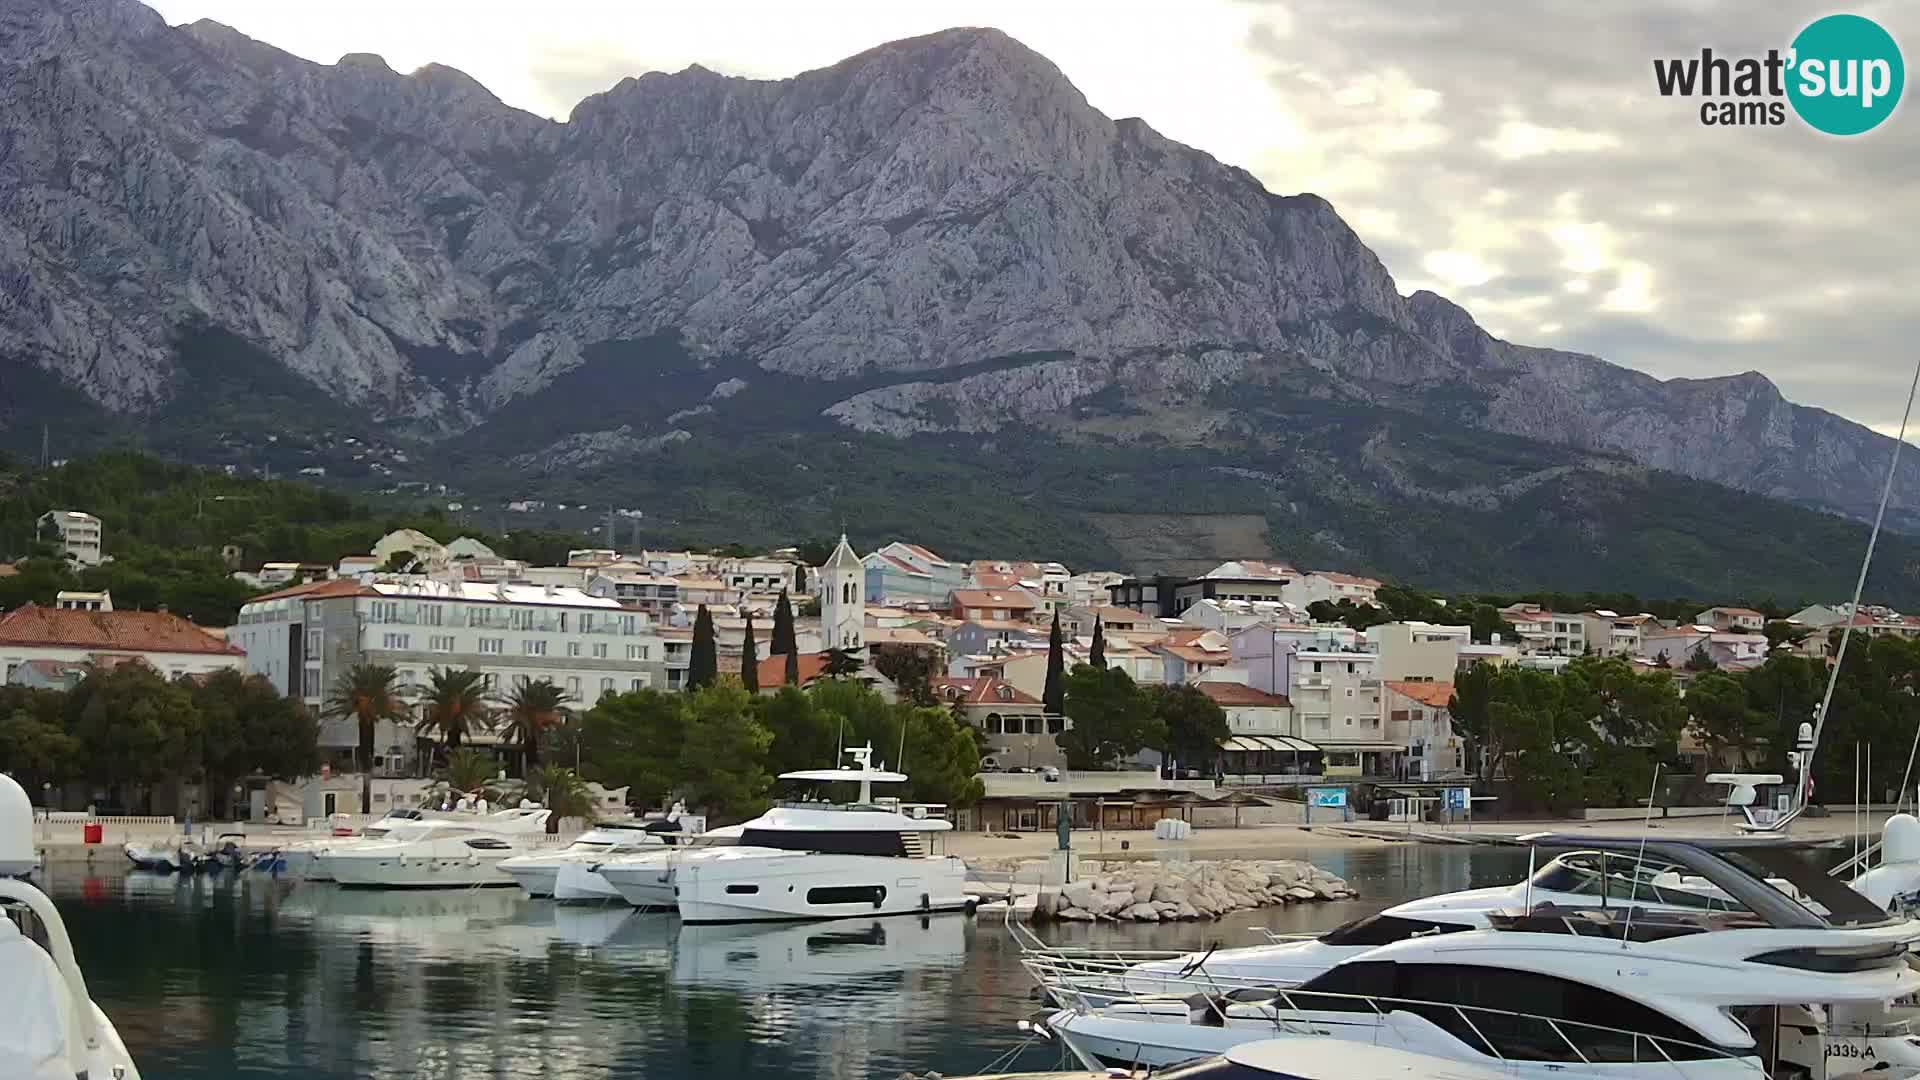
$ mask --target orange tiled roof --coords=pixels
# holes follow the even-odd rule
[[[0,618],[0,644],[137,652],[163,652],[245,656],[244,650],[207,633],[185,618],[166,612],[120,611],[109,612],[46,608],[29,602]]]
[[[977,608],[1032,609],[1038,605],[1029,594],[1018,590],[980,590],[967,589],[951,591],[952,603],[960,607]]]
[[[993,676],[939,677],[929,680],[930,690],[943,700],[958,700],[965,704],[1028,705],[1042,705],[1040,700]],[[948,691],[959,691],[959,697],[952,697]]]
[[[1248,706],[1291,707],[1291,701],[1285,696],[1272,694],[1257,688],[1238,683],[1202,681],[1194,684],[1203,694],[1222,706]]]
[[[762,690],[776,689],[785,683],[786,654],[776,654],[758,659],[756,672],[759,686]],[[799,653],[798,658],[798,673],[799,685],[804,686],[823,675],[828,655],[824,653]]]
[[[1449,682],[1442,682],[1387,680],[1384,685],[1389,689],[1434,708],[1447,708],[1453,694],[1453,684]]]

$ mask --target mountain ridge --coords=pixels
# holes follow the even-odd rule
[[[1836,415],[1787,402],[1763,375],[1665,381],[1582,354],[1521,346],[1490,336],[1461,306],[1428,291],[1402,296],[1387,268],[1322,197],[1270,193],[1254,175],[1162,136],[1142,120],[1102,116],[1051,62],[998,30],[955,29],[884,45],[790,79],[748,80],[697,68],[629,77],[581,100],[563,123],[509,107],[466,74],[434,63],[403,75],[370,53],[316,65],[207,20],[175,28],[131,0],[0,0],[0,120],[17,133],[0,182],[0,379],[40,388],[30,372],[48,372],[130,426],[167,416],[188,428],[209,365],[181,354],[213,326],[365,418],[362,429],[486,471],[501,489],[571,469],[605,476],[728,454],[727,428],[930,440],[963,457],[1019,430],[1091,459],[1133,447],[1307,455],[1317,482],[1336,483],[1342,461],[1358,462],[1379,510],[1498,499],[1548,473],[1607,485],[1616,458],[1858,518],[1870,513],[1892,442]],[[1432,425],[1486,433],[1483,446],[1448,443],[1448,462],[1416,463],[1395,433]],[[1897,484],[1890,524],[1920,526],[1920,476]],[[1562,449],[1516,456],[1493,436],[1516,436]],[[672,339],[674,354],[627,344]],[[671,387],[648,364],[693,382]]]

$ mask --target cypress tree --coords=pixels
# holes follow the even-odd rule
[[[757,669],[758,656],[752,616],[750,612],[746,618],[742,655],[741,677],[745,689],[751,693],[757,693],[759,689]]]
[[[685,687],[689,691],[701,689],[712,685],[717,678],[717,649],[712,618],[705,604],[701,604],[697,610],[690,653],[688,674]]]
[[[1050,715],[1064,715],[1064,663],[1063,640],[1057,610],[1054,615],[1051,629],[1045,686],[1043,693],[1043,706]]]
[[[783,681],[785,685],[799,686],[800,682],[797,650],[791,650],[786,653]]]
[[[1094,667],[1104,669],[1106,665],[1104,655],[1105,648],[1103,626],[1101,618],[1096,614],[1096,622],[1093,630],[1089,658],[1089,663]]]
[[[793,654],[796,650],[794,619],[788,591],[784,588],[779,596],[773,615],[773,624],[768,655]]]

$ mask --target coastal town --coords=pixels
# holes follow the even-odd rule
[[[165,680],[201,682],[226,671],[260,682],[313,721],[312,771],[258,762],[225,770],[236,790],[213,792],[207,769],[115,786],[47,766],[41,794],[54,810],[118,807],[139,813],[297,823],[416,804],[446,788],[455,743],[470,775],[520,774],[527,742],[569,753],[596,812],[624,812],[689,794],[672,781],[679,757],[662,758],[658,790],[634,789],[619,765],[597,759],[581,718],[617,714],[631,695],[682,694],[722,682],[761,697],[849,683],[890,708],[938,707],[971,736],[976,785],[957,780],[936,792],[962,831],[1051,832],[1064,805],[1078,828],[1149,829],[1163,816],[1218,826],[1309,821],[1309,791],[1338,788],[1345,815],[1377,802],[1396,820],[1434,812],[1449,789],[1480,789],[1481,813],[1626,806],[1654,761],[1681,777],[1775,761],[1780,742],[1745,708],[1754,731],[1727,732],[1728,681],[1778,664],[1824,665],[1836,628],[1851,625],[1878,639],[1920,637],[1920,619],[1883,608],[1815,605],[1788,612],[1718,604],[1678,618],[1611,609],[1559,610],[1528,601],[1492,607],[1419,596],[1364,575],[1261,559],[1228,560],[1191,574],[1131,574],[1015,558],[951,560],[904,538],[859,551],[843,536],[825,553],[790,547],[751,555],[577,547],[555,566],[505,558],[472,536],[439,539],[409,527],[331,562],[264,561],[231,574],[252,591],[231,626],[200,626],[170,611],[117,609],[111,593],[71,590],[0,614],[0,658],[7,687],[60,693],[129,664]],[[1612,739],[1559,740],[1530,757],[1519,736],[1454,711],[1487,713],[1496,678],[1526,694],[1595,680],[1644,679],[1652,699]],[[75,566],[111,561],[111,528],[82,509],[55,509],[40,518],[41,533]],[[1516,793],[1507,781],[1569,753],[1622,775],[1615,799],[1600,791]],[[371,667],[389,671],[395,704],[367,728],[336,705],[342,682]],[[434,694],[455,673],[469,680],[475,715],[454,738],[432,717]],[[514,725],[511,704],[531,687],[547,691],[549,730]],[[745,813],[770,793],[764,778],[730,790],[711,811]],[[1137,712],[1145,725],[1131,732],[1116,717]],[[907,720],[887,730],[906,749]]]

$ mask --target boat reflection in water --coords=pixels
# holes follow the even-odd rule
[[[771,990],[812,987],[857,991],[865,981],[916,969],[960,968],[965,959],[968,918],[956,913],[917,918],[853,919],[824,923],[681,924],[674,944],[672,974],[676,983]]]

